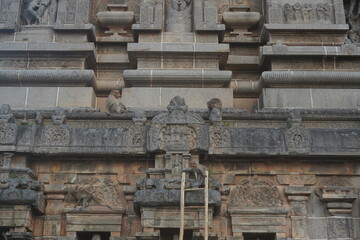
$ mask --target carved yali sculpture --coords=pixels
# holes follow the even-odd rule
[[[154,117],[148,135],[148,146],[150,151],[162,150],[165,151],[182,151],[186,152],[197,149],[200,150],[208,150],[208,130],[203,119],[198,115],[194,113],[188,112],[188,107],[183,98],[177,96],[171,100],[168,106],[169,113],[162,113]]]
[[[192,0],[168,0],[167,3],[167,10],[166,31],[171,32],[191,32],[191,24],[192,8],[191,6]]]

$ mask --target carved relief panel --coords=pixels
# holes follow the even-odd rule
[[[329,0],[301,1],[293,0],[267,0],[267,13],[268,23],[293,24],[308,24],[312,23],[327,24],[344,24],[345,17],[344,12],[344,8],[341,1]]]

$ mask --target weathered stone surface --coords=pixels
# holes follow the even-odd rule
[[[128,107],[138,108],[142,108],[146,107],[149,108],[166,109],[167,105],[173,97],[177,95],[183,97],[186,101],[190,108],[207,108],[207,102],[212,98],[219,98],[222,102],[223,108],[232,108],[233,106],[232,96],[233,94],[231,89],[198,89],[176,88],[129,88],[124,90],[122,100],[124,104]]]
[[[74,87],[70,88],[64,87],[2,87],[0,90],[0,99],[4,103],[10,104],[14,108],[22,109],[27,108],[52,108],[57,106],[66,107],[90,107],[94,106],[94,96],[93,89],[88,87]],[[14,95],[19,96],[18,98],[13,98]]]

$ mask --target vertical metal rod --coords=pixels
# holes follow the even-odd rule
[[[180,208],[180,225],[179,240],[183,240],[184,236],[184,220],[185,202],[185,186],[186,174],[184,171],[182,174],[181,187],[181,191]]]
[[[207,171],[205,171],[205,189],[204,194],[205,208],[205,212],[204,216],[205,220],[204,229],[204,240],[208,240],[208,217],[209,219],[208,213],[209,209],[208,208],[208,197],[209,182],[208,180],[209,176],[209,172]]]

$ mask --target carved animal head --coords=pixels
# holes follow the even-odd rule
[[[214,108],[219,108],[217,109],[222,110],[222,103],[220,99],[216,98],[212,98],[208,103],[207,101],[207,105],[210,112],[212,112],[210,111]]]

